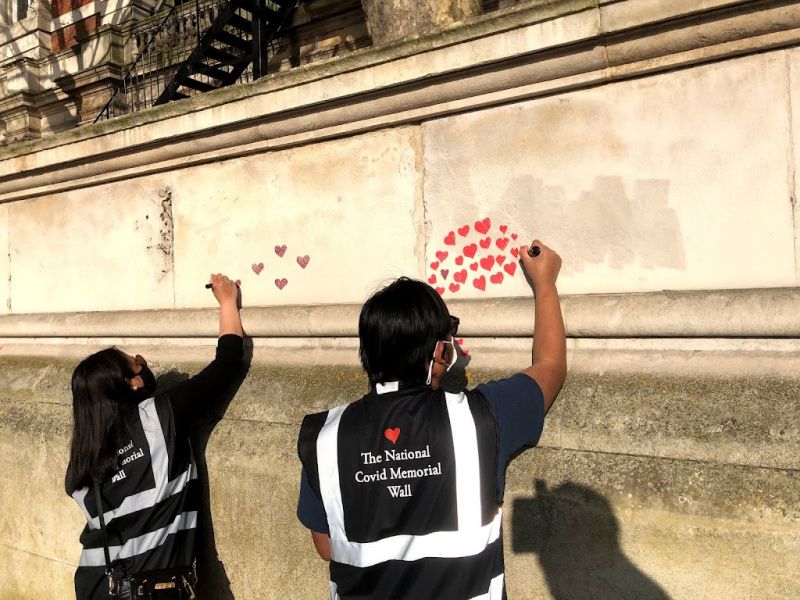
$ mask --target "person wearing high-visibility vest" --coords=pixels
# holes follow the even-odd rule
[[[513,376],[458,393],[443,391],[442,379],[459,358],[455,337],[458,323],[435,290],[423,282],[400,278],[376,293],[363,305],[359,320],[360,358],[370,382],[370,392],[352,403],[305,417],[299,434],[298,451],[303,467],[297,517],[310,531],[319,556],[330,562],[330,593],[332,600],[368,599],[385,600],[499,600],[505,597],[502,533],[502,506],[506,464],[522,450],[537,444],[545,416],[567,377],[565,333],[556,283],[562,259],[551,249],[535,239],[540,252],[528,254],[527,247],[520,248],[521,261],[534,289],[535,309],[532,364]]]

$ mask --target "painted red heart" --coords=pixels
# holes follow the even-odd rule
[[[430,265],[431,269],[435,270],[439,267],[439,263],[438,261],[434,261],[430,263]]]
[[[465,283],[467,278],[467,272],[465,269],[454,273],[454,280],[460,283]]]
[[[286,244],[278,246],[277,244],[274,248],[275,253],[280,257],[283,257],[287,249],[287,248]]]
[[[469,225],[465,225],[459,228],[458,229],[458,233],[463,237],[465,237],[468,233],[470,229]]]
[[[512,239],[515,240],[519,237],[517,235],[516,233],[512,233],[511,236]]]
[[[479,266],[477,262],[474,262],[470,264],[470,269],[474,271],[477,271],[478,267]]]
[[[503,267],[506,272],[507,273],[512,276],[514,275],[517,267],[517,264],[514,262],[510,262]]]
[[[500,265],[506,260],[506,256],[504,255],[497,255],[496,260],[497,264]]]
[[[385,437],[394,444],[399,437],[400,433],[400,428],[387,428],[384,433]]]
[[[497,238],[495,242],[497,247],[501,250],[505,250],[506,247],[509,241],[509,238]]]
[[[288,281],[285,277],[281,279],[275,279],[274,283],[279,290],[281,290],[287,285]]]
[[[463,248],[463,254],[469,258],[473,258],[475,255],[477,251],[477,245],[473,243],[473,244],[468,245]]]
[[[458,291],[460,289],[460,285],[455,283],[450,283],[449,286],[449,290],[454,293]]]
[[[255,274],[258,275],[263,271],[264,267],[263,261],[262,263],[255,264],[255,262],[251,267]]]
[[[440,295],[443,295],[445,291],[445,288],[441,287],[437,287],[435,288],[436,292]]]
[[[437,251],[436,254],[437,259],[441,262],[443,262],[448,256],[448,252],[444,251]]]
[[[459,266],[463,265],[464,258],[460,255],[455,258],[455,264]]]
[[[494,284],[498,284],[502,283],[504,276],[502,272],[498,272],[494,274],[490,277],[490,282]]]
[[[473,280],[473,286],[478,289],[485,291],[486,281],[485,282],[485,278],[482,274],[480,277]]]
[[[486,249],[491,245],[491,237],[487,237],[479,241],[481,248]]]
[[[506,225],[501,225],[499,228],[502,233],[504,234],[507,232],[508,226]]]
[[[519,254],[519,249],[516,247],[515,247],[511,249],[511,254],[516,258],[518,258]]]
[[[495,260],[493,255],[490,255],[480,259],[480,266],[486,270],[490,270],[494,266]]]
[[[311,258],[307,255],[303,255],[305,256],[297,256],[296,260],[298,264],[301,268],[305,269],[308,264]]]
[[[444,280],[445,279],[446,279],[449,273],[449,269],[442,269],[440,272]]]
[[[486,234],[491,226],[491,222],[490,218],[486,218],[482,220],[475,222],[474,226],[477,231],[482,234]]]
[[[447,245],[455,245],[455,235],[453,231],[451,231],[444,239],[444,243]]]
[[[436,275],[434,274],[432,274],[428,279],[428,283],[431,284],[435,284],[437,281]]]

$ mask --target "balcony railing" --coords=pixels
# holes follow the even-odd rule
[[[229,0],[190,0],[169,9],[163,17],[154,17],[135,25],[131,33],[131,52],[133,59],[112,97],[95,120],[96,122],[113,118],[152,107],[163,90],[198,44],[203,34],[213,23]],[[252,81],[252,68],[248,66],[236,83]],[[197,73],[194,77],[203,82],[210,82],[209,76]],[[242,9],[235,12],[242,16]],[[190,95],[203,92],[193,91]]]

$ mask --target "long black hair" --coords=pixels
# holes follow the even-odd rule
[[[118,469],[118,457],[116,453],[116,442],[121,429],[124,425],[124,413],[137,406],[126,380],[134,376],[129,362],[117,348],[109,348],[91,355],[80,362],[73,372],[71,384],[73,400],[73,432],[70,451],[70,459],[65,478],[65,488],[68,495]]]
[[[446,338],[451,327],[450,316],[445,303],[433,288],[421,281],[402,277],[372,295],[363,306],[359,317],[360,359],[372,385],[382,382],[397,380],[409,383],[423,383],[426,377],[427,367],[438,341]]]

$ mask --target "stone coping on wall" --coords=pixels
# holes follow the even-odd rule
[[[800,2],[759,1],[647,2],[628,0],[612,3],[572,0],[538,4],[499,15],[491,14],[450,30],[377,48],[358,51],[349,56],[270,76],[252,84],[233,87],[35,142],[19,144],[0,151],[0,201],[10,201],[296,145],[507,103],[720,59],[796,44],[800,38]]]
[[[573,338],[666,338],[677,337],[700,338],[800,338],[800,287],[777,288],[673,291],[612,294],[587,294],[562,296],[561,301],[567,335]],[[214,337],[218,332],[217,309],[210,308],[64,313],[14,314],[0,317],[0,338],[107,338],[112,337],[191,338]],[[242,313],[249,336],[274,338],[356,337],[360,304],[333,304],[327,305],[281,306],[243,308]],[[453,300],[448,303],[449,310],[461,319],[460,335],[472,337],[525,337],[533,330],[534,300],[526,298],[501,298],[482,300]]]

